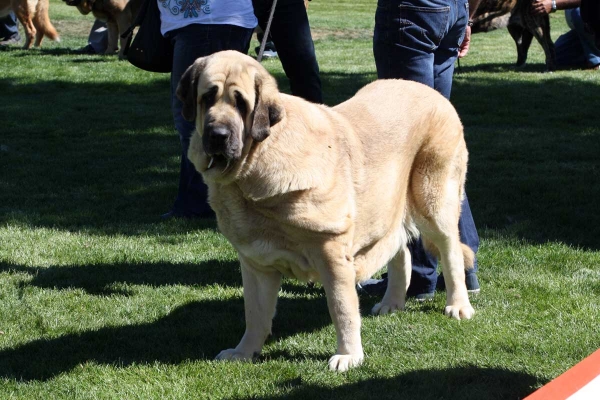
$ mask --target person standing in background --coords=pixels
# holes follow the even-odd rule
[[[304,0],[278,0],[270,29],[270,34],[283,68],[289,80],[292,94],[315,103],[323,103],[321,82],[319,74],[319,67],[317,61],[306,8]],[[265,30],[267,25],[273,0],[253,0],[254,10],[261,28]]]
[[[378,0],[375,21],[373,47],[378,79],[403,79],[417,81],[433,88],[449,99],[451,91],[455,61],[467,54],[470,45],[472,18],[481,0]],[[408,244],[412,259],[412,276],[407,295],[421,301],[433,298],[435,290],[444,288],[443,276],[438,279],[436,258],[424,249],[421,238]],[[462,205],[459,226],[461,241],[470,247],[476,255],[479,245],[479,239],[468,201],[465,195]],[[380,280],[370,280],[359,284],[359,291],[371,294],[383,294],[387,287],[387,278]],[[476,273],[478,268],[477,259],[475,258],[474,268],[466,272],[466,280],[467,290],[471,293],[479,292],[480,288]]]
[[[181,155],[178,193],[173,205],[167,213],[162,215],[163,218],[181,217],[185,218],[206,217],[213,217],[214,213],[207,202],[207,187],[187,156],[191,136],[195,129],[194,123],[185,120],[182,115],[182,104],[175,94],[180,78],[186,70],[197,58],[209,55],[222,50],[236,50],[247,55],[253,31],[257,24],[251,0],[194,0],[182,2],[171,0],[153,0],[158,2],[161,15],[161,31],[164,36],[170,39],[174,47],[173,65],[171,75],[171,99],[174,122],[179,135],[181,146]]]

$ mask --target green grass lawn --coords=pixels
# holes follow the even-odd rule
[[[235,252],[211,221],[160,221],[158,216],[169,209],[176,192],[180,150],[169,107],[169,76],[141,71],[115,57],[76,55],[71,51],[84,45],[93,20],[58,0],[51,0],[50,16],[63,38],[60,43],[45,41],[41,49],[25,51],[13,47],[0,54],[0,399],[256,399],[521,399],[600,347],[600,169],[599,72],[583,71],[544,72],[544,55],[538,43],[532,43],[527,66],[515,71],[515,45],[506,30],[475,35],[470,55],[462,60],[455,76],[452,100],[463,120],[471,157],[467,190],[482,241],[479,254],[481,294],[474,298],[475,319],[459,322],[443,317],[444,293],[424,305],[409,301],[406,313],[374,318],[367,313],[378,299],[362,297],[364,365],[345,374],[329,373],[325,362],[335,350],[335,333],[328,314],[323,289],[285,280],[272,335],[256,363],[225,363],[212,360],[221,349],[236,346],[244,330],[241,278]],[[313,0],[309,9],[327,105],[345,100],[376,76],[371,46],[375,0]],[[289,88],[278,60],[267,60],[263,63],[278,79],[283,92]],[[567,29],[561,12],[551,15],[553,39]]]

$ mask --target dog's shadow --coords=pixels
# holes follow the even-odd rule
[[[163,317],[153,322],[126,326],[110,327],[66,335],[51,339],[39,339],[13,348],[0,351],[0,377],[25,381],[39,380],[44,381],[71,370],[76,367],[90,362],[121,367],[137,364],[150,364],[157,362],[168,364],[178,364],[187,360],[211,360],[223,349],[235,347],[245,330],[243,298],[223,301],[216,300],[196,301],[182,305]],[[286,314],[298,309],[305,310],[302,314],[303,322],[301,328],[291,324],[275,319],[274,328],[277,332],[277,337],[283,337],[303,331],[313,331],[330,323],[324,298],[316,297],[310,300],[302,298],[280,298],[279,307],[286,310]],[[305,312],[316,308],[324,312]]]
[[[188,360],[212,360],[220,350],[236,346],[245,329],[243,300],[241,295],[232,299],[195,301],[180,306],[153,322],[121,326],[108,326],[95,330],[69,334],[51,339],[38,339],[22,345],[0,351],[0,378],[23,380],[47,380],[88,362],[119,366],[158,362],[176,364]],[[130,296],[125,288],[129,284],[157,287],[174,285],[201,286],[218,284],[227,287],[242,287],[238,261],[221,262],[210,261],[197,264],[155,264],[139,265],[127,264],[37,268],[4,263],[0,263],[0,272],[18,272],[30,274],[33,278],[20,286],[32,286],[57,290],[64,289],[82,289],[89,294],[100,296]],[[323,289],[284,280],[277,307],[284,311],[274,319],[274,337],[270,340],[278,340],[304,331],[311,332],[331,324]],[[294,322],[301,317],[303,322],[300,326]],[[284,293],[294,293],[290,297]]]
[[[467,364],[440,369],[426,369],[401,372],[391,377],[367,379],[334,387],[321,385],[313,382],[306,383],[301,375],[294,378],[282,381],[277,384],[285,394],[261,397],[262,400],[274,400],[337,399],[369,400],[398,399],[408,400],[415,399],[423,400],[446,399],[469,400],[496,399],[501,400],[523,398],[534,391],[536,387],[543,383],[538,377],[524,372],[512,371],[507,369],[490,367],[480,367]],[[248,399],[257,398],[249,395]]]

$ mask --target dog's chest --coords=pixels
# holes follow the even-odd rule
[[[304,281],[318,281],[318,275],[307,257],[307,247],[305,243],[300,243],[302,237],[295,228],[268,217],[248,204],[246,200],[239,196],[234,196],[230,193],[218,202],[211,201],[216,212],[220,230],[238,252],[242,262],[247,261],[255,268],[263,270],[277,270],[286,276],[295,278]]]
[[[319,279],[317,272],[311,266],[307,258],[302,254],[286,247],[278,240],[270,240],[266,238],[260,238],[249,243],[245,243],[234,245],[241,257],[251,262],[253,267],[263,270],[277,270],[287,277],[294,278],[303,281],[318,281]]]

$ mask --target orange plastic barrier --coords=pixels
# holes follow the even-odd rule
[[[600,400],[600,350],[598,350],[576,365],[527,397],[523,400]]]

